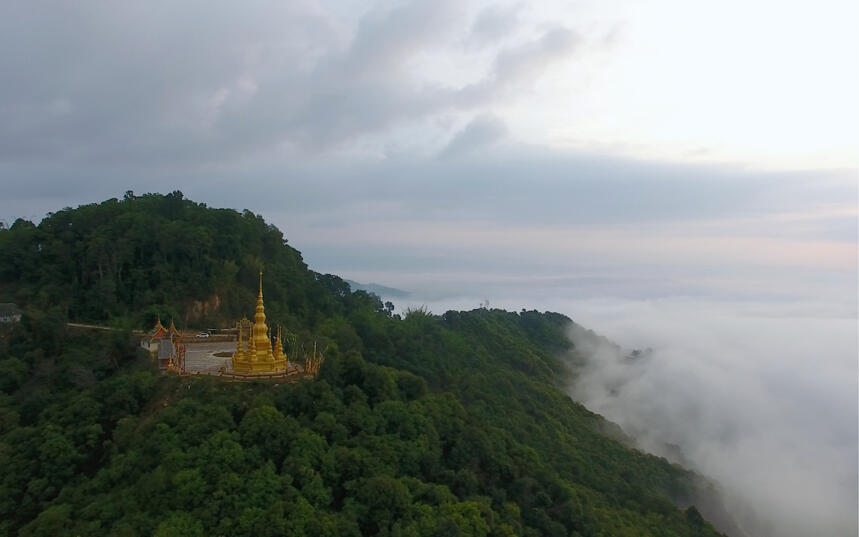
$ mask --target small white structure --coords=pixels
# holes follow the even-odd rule
[[[21,321],[22,311],[13,303],[0,303],[0,324],[9,324]]]

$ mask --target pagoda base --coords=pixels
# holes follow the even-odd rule
[[[288,360],[281,360],[257,362],[251,362],[233,359],[232,370],[238,373],[252,374],[256,373],[265,374],[278,374],[283,373],[287,370]]]

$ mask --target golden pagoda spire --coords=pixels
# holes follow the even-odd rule
[[[270,333],[267,324],[263,297],[262,282],[262,271],[259,271],[259,291],[255,311],[248,336],[247,350],[242,353],[242,328],[250,323],[245,319],[239,322],[236,352],[233,356],[233,370],[237,372],[254,374],[277,373],[284,373],[287,366],[287,359],[283,351],[282,338],[282,329],[278,331],[274,351],[272,347],[272,336],[274,336],[274,330]]]
[[[244,359],[244,352],[242,334],[242,330],[243,326],[241,321],[236,323],[237,333],[237,349],[233,356],[234,360],[237,359],[241,360]]]
[[[282,339],[282,328],[279,324],[276,338],[274,354],[276,360],[287,360],[283,350]]]
[[[261,362],[265,361],[270,362],[274,361],[271,344],[268,334],[268,328],[266,324],[266,318],[263,299],[262,286],[262,270],[259,274],[260,282],[259,293],[254,318],[253,331],[253,341],[256,361]]]
[[[173,319],[171,316],[170,324],[167,331],[171,337],[174,335],[182,337],[180,333],[175,326],[175,324]]]

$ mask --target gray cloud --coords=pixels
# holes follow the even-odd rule
[[[495,67],[495,81],[507,87],[513,86],[523,81],[531,81],[550,65],[554,61],[564,58],[572,54],[581,41],[581,37],[574,31],[561,27],[555,27],[542,35],[539,39],[521,46],[505,50],[496,58]]]
[[[391,71],[400,69],[411,58],[415,52],[440,41],[462,15],[458,8],[461,4],[448,0],[437,2],[415,2],[396,7],[390,10],[381,10],[372,12],[360,21],[356,34],[352,42],[346,62],[338,66],[349,77],[362,77],[373,78],[390,76]]]
[[[508,131],[506,125],[503,120],[493,115],[485,114],[476,117],[469,122],[461,131],[457,132],[440,153],[440,157],[445,158],[460,156],[476,149],[493,143],[505,137]]]
[[[516,5],[509,6],[494,4],[481,10],[478,14],[471,28],[471,32],[468,39],[477,46],[482,46],[488,43],[494,42],[506,36],[515,31],[518,26],[520,6]]]
[[[310,4],[250,2],[238,9],[223,4],[158,2],[107,9],[95,2],[82,4],[9,2],[0,7],[0,65],[5,80],[0,92],[0,164],[50,159],[76,166],[124,164],[149,168],[210,165],[263,155],[323,153],[371,134],[453,110],[471,115],[530,83],[555,60],[570,52],[572,31],[558,27],[532,41],[508,46],[496,40],[497,57],[484,79],[458,86],[420,71],[421,55],[470,32],[462,3],[447,0],[439,2],[409,2],[393,8],[369,10],[356,23]]]
[[[385,202],[402,207],[407,218],[411,215],[458,220],[479,218],[495,222],[584,225],[695,220],[794,211],[805,211],[821,205],[842,203],[856,196],[856,187],[848,173],[810,171],[801,173],[756,172],[728,166],[684,165],[642,161],[602,155],[539,150],[507,144],[451,159],[429,159],[411,155],[377,162],[330,162],[326,165],[276,166],[264,182],[273,190],[281,190],[297,201],[292,210],[311,209],[360,201]],[[501,127],[490,120],[480,120],[460,132],[453,146],[491,140]]]

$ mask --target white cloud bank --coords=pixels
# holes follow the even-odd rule
[[[778,537],[818,535],[847,536],[857,534],[857,318],[803,315],[795,305],[789,309],[772,304],[741,305],[676,299],[645,302],[598,301],[585,305],[591,319],[586,323],[624,345],[654,350],[632,361],[607,348],[595,349],[570,392],[585,405],[621,425],[644,450],[671,458],[716,480],[724,490],[729,508],[748,535]]]

